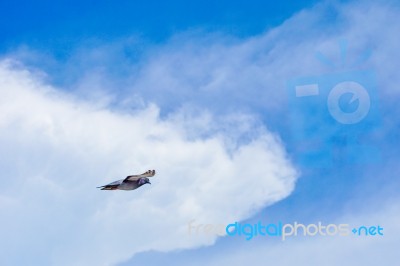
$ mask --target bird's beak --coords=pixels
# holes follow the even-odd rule
[[[151,185],[151,184],[150,180],[148,183]]]

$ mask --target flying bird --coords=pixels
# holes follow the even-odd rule
[[[155,170],[149,170],[144,173],[139,175],[130,175],[128,176],[124,179],[119,180],[103,186],[98,187],[96,188],[101,188],[101,190],[133,190],[145,184],[151,184],[148,177],[151,177],[155,175]]]

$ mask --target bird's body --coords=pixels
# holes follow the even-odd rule
[[[155,170],[148,170],[148,171],[142,174],[138,175],[132,175],[128,176],[124,179],[118,180],[106,185],[97,188],[101,188],[101,190],[133,190],[145,184],[151,184],[148,178],[149,177],[151,177],[155,175]]]

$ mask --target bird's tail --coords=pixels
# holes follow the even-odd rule
[[[106,186],[101,186],[96,188],[101,188],[101,190],[115,190],[119,187],[117,186],[116,186],[104,185]]]

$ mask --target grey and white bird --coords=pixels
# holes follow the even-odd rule
[[[101,190],[133,190],[145,184],[151,184],[148,177],[151,177],[155,175],[155,170],[149,170],[144,173],[139,175],[130,175],[128,176],[124,179],[119,180],[103,186],[98,187],[96,188],[101,188]]]

